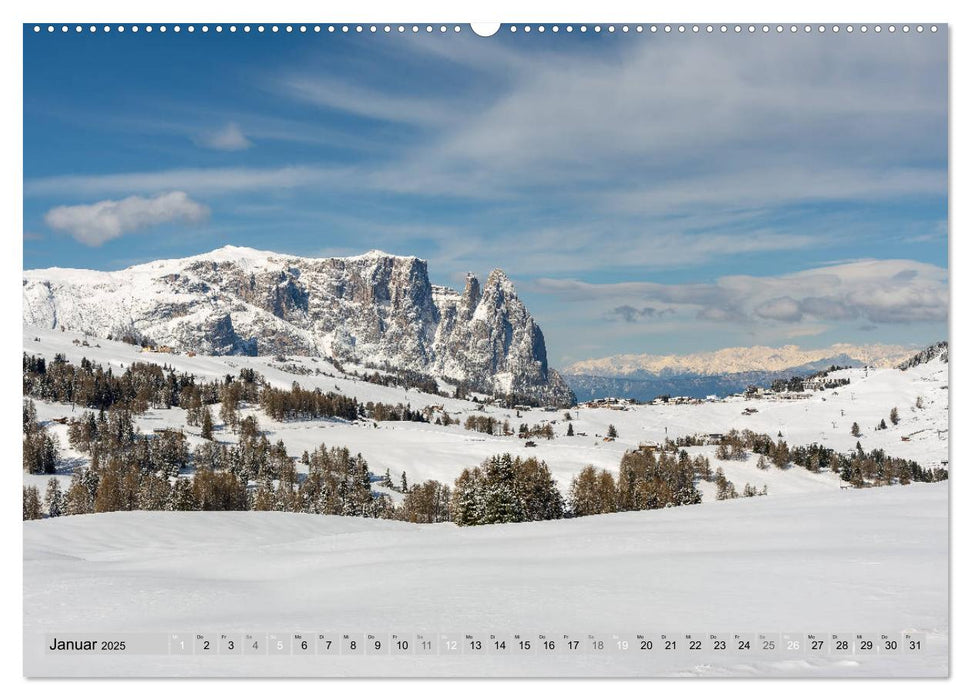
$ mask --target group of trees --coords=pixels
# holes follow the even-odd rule
[[[485,433],[491,435],[513,435],[512,429],[508,420],[500,421],[492,416],[476,415],[469,415],[464,422],[464,429]],[[551,423],[535,424],[531,427],[527,423],[523,423],[518,426],[517,434],[519,438],[526,439],[534,437],[540,437],[552,440],[555,436],[554,428]],[[569,425],[568,434],[572,435],[572,424]]]
[[[701,503],[701,495],[695,486],[695,479],[709,474],[710,469],[705,458],[701,455],[692,460],[684,450],[673,452],[642,449],[626,452],[622,458],[617,479],[607,470],[598,470],[591,466],[584,468],[572,481],[568,498],[570,512],[577,516],[624,511],[645,510]]]
[[[830,390],[849,385],[852,381],[847,376],[842,378],[832,379],[821,379],[816,381],[812,386],[818,391]]]
[[[806,385],[817,391],[821,391],[834,389],[848,385],[852,382],[848,377],[833,379],[828,378],[830,374],[845,369],[849,369],[848,366],[831,365],[830,367],[812,374],[806,379]]]
[[[295,420],[312,420],[329,417],[336,417],[354,421],[365,414],[355,399],[332,392],[323,393],[319,388],[311,390],[302,388],[295,382],[290,390],[264,386],[259,395],[259,405],[268,416],[278,421]],[[374,420],[386,420],[383,416]]]
[[[394,510],[389,498],[371,491],[372,476],[362,455],[353,455],[345,448],[327,449],[324,445],[303,457],[309,472],[303,480],[298,479],[297,471],[282,442],[271,445],[246,436],[247,445],[238,448],[208,444],[196,449],[192,457],[195,469],[191,477],[173,477],[163,469],[134,462],[132,452],[112,454],[89,467],[73,471],[69,488],[62,494],[57,478],[49,480],[43,508],[36,506],[40,497],[35,487],[24,487],[24,517],[29,520],[42,514],[50,517],[127,510],[169,510],[182,511],[205,510],[272,510],[366,517],[390,517]],[[248,453],[263,452],[262,469],[249,463]]]
[[[59,459],[59,442],[56,436],[51,434],[45,427],[37,421],[36,408],[34,402],[28,399],[23,401],[23,467],[26,472],[33,474],[55,474],[57,463]]]
[[[898,425],[900,420],[898,408],[897,407],[893,407],[890,412],[889,416],[890,420],[893,425]],[[888,428],[885,418],[884,420],[882,417],[879,423],[875,429],[878,430],[884,430]],[[859,436],[858,433],[854,435]]]
[[[424,393],[440,395],[445,395],[440,391],[437,380],[433,377],[413,370],[392,369],[389,365],[384,373],[374,371],[369,374],[349,373],[370,383],[383,386],[391,386],[407,389],[416,389]]]
[[[166,366],[136,362],[131,364],[118,376],[111,367],[106,369],[84,358],[78,366],[68,362],[62,354],[57,354],[50,363],[44,358],[23,353],[23,395],[36,399],[72,404],[95,409],[107,409],[116,404],[124,404],[137,414],[151,408],[168,408],[185,405],[192,394],[204,395],[208,402],[215,402],[216,384],[211,382],[207,387],[198,386],[195,376],[185,373],[178,373]]]
[[[227,374],[223,380],[205,382],[188,373],[179,373],[167,366],[134,362],[119,376],[84,358],[78,366],[68,362],[59,353],[53,361],[23,353],[23,391],[25,396],[53,402],[68,403],[102,411],[119,405],[137,415],[152,408],[183,407],[186,411],[186,423],[191,426],[201,426],[204,438],[211,439],[214,419],[210,406],[219,403],[219,420],[234,431],[238,429],[243,404],[257,405],[271,418],[278,420],[311,420],[330,417],[352,420],[367,417],[377,421],[398,420],[424,422],[428,418],[422,413],[402,404],[390,405],[369,402],[364,406],[354,398],[318,389],[303,389],[295,381],[290,389],[275,388],[267,384],[261,374],[250,368],[241,369],[237,378]]]
[[[772,391],[777,393],[788,392],[795,392],[802,393],[805,389],[805,382],[801,376],[794,376],[787,379],[778,378],[772,381],[770,387]]]
[[[462,426],[466,429],[491,435],[502,435],[511,433],[508,419],[504,424],[499,422],[497,419],[491,416],[475,415],[469,415]]]
[[[329,449],[322,445],[311,453],[305,452],[301,460],[308,468],[307,476],[296,489],[282,481],[283,497],[293,499],[293,507],[279,509],[329,515],[341,515],[365,517],[390,517],[393,513],[393,504],[387,496],[374,493],[370,487],[374,478],[365,459],[359,454],[353,456],[346,447],[334,447]]]
[[[143,435],[135,424],[132,413],[121,405],[115,405],[106,411],[102,410],[96,415],[91,411],[86,411],[68,423],[68,442],[71,447],[91,456],[91,467],[97,467],[108,458],[146,472],[158,472],[167,477],[175,477],[189,465],[189,451],[185,435],[181,430],[169,429],[160,429],[151,436]]]
[[[551,440],[555,437],[554,429],[551,423],[535,424],[531,427],[524,423],[518,427],[518,437],[523,438],[540,437]]]
[[[715,470],[714,481],[716,485],[716,500],[730,500],[740,497],[733,482],[727,479],[723,471],[720,467]],[[741,496],[746,497],[762,496],[767,495],[768,490],[766,485],[760,490],[747,482],[743,489]]]
[[[839,473],[842,480],[848,482],[855,487],[882,486],[894,484],[905,485],[914,482],[936,482],[948,479],[948,470],[940,467],[924,468],[914,461],[888,456],[884,450],[878,448],[865,453],[858,441],[855,451],[845,455],[836,453],[832,460],[831,469]]]
[[[405,497],[401,506],[396,509],[395,518],[416,523],[432,523],[447,522],[451,520],[451,488],[434,480],[430,480],[414,486],[410,489],[405,488]]]
[[[35,486],[24,486],[24,518],[125,510],[268,510],[400,519],[421,523],[452,521],[464,525],[530,521],[687,505],[701,502],[696,479],[715,482],[718,500],[739,497],[735,486],[701,454],[691,458],[683,447],[715,443],[717,458],[746,460],[751,451],[759,455],[758,468],[801,466],[812,471],[831,470],[856,487],[947,479],[947,469],[925,469],[913,461],[890,457],[880,450],[840,453],[817,444],[796,447],[746,429],[714,438],[691,436],[666,441],[663,447],[627,451],[621,461],[618,475],[589,466],[576,475],[564,500],[545,462],[502,454],[463,471],[452,487],[431,480],[409,487],[404,473],[397,488],[387,472],[383,483],[405,495],[400,506],[372,489],[373,477],[364,458],[339,447],[320,447],[300,458],[307,476],[301,476],[283,441],[270,442],[253,415],[242,415],[241,404],[258,404],[270,417],[279,420],[333,417],[428,421],[432,410],[414,411],[408,405],[364,404],[337,394],[303,389],[296,383],[289,389],[272,388],[251,368],[209,383],[158,365],[134,363],[119,375],[83,359],[77,367],[58,355],[52,362],[24,353],[24,395],[50,401],[70,402],[89,408],[66,424],[69,446],[91,457],[88,467],[75,469],[66,490],[52,477],[43,496]],[[59,456],[58,438],[38,420],[34,402],[28,397],[23,404],[24,470],[33,474],[55,474]],[[138,428],[133,417],[151,407],[184,407],[187,424],[200,426],[204,442],[191,451],[182,429],[159,429],[146,436]],[[509,422],[474,414],[466,419],[465,428],[493,434],[512,435]],[[212,405],[218,403],[220,419],[237,434],[236,444],[214,443]],[[554,437],[552,423],[529,425],[519,425],[519,437]],[[767,492],[745,483],[741,496],[763,495]],[[890,412],[890,422],[899,423],[897,407]],[[610,425],[607,437],[617,437],[616,428]],[[442,411],[446,425],[452,420]]]
[[[738,460],[743,461],[748,458],[750,451],[760,455],[757,467],[766,469],[769,463],[781,469],[787,467],[791,458],[790,450],[786,441],[780,438],[776,442],[767,435],[746,430],[741,432],[733,431],[721,438],[716,449],[715,455],[718,460]]]
[[[492,457],[473,469],[465,469],[455,482],[451,497],[451,520],[460,525],[473,525],[545,520],[562,518],[564,513],[563,499],[548,467],[545,463],[532,458],[513,457],[508,453]]]
[[[748,430],[732,431],[719,439],[715,456],[723,459],[745,459],[749,450],[760,456],[757,467],[767,468],[769,462],[781,469],[793,464],[813,472],[830,471],[840,474],[842,479],[857,487],[942,481],[948,478],[948,471],[943,468],[923,468],[916,461],[888,456],[884,450],[876,449],[866,453],[858,442],[854,451],[847,453],[840,453],[833,449],[816,443],[808,445],[791,447],[781,438],[774,440],[769,436]]]
[[[906,370],[927,362],[939,356],[944,363],[948,362],[948,341],[939,341],[916,354],[907,360],[897,365],[897,369]]]
[[[428,422],[428,418],[429,412],[421,410],[414,410],[410,406],[399,403],[392,405],[379,402],[375,403],[369,402],[364,406],[364,415],[377,422],[388,421]]]
[[[807,377],[797,376],[774,379],[769,386],[774,393],[792,392],[802,393],[808,389],[819,391],[833,389],[850,384],[850,378],[827,379],[829,373],[848,368],[832,365],[828,368],[811,374]],[[753,386],[748,387],[746,393],[751,395],[757,393],[759,387]]]

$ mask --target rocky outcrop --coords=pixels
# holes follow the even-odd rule
[[[292,354],[317,355],[365,365],[413,370],[451,381],[462,381],[479,390],[523,395],[545,403],[570,404],[574,396],[557,373],[549,368],[543,334],[503,272],[494,269],[483,286],[470,274],[462,292],[430,284],[426,260],[374,252],[347,258],[302,258],[231,247],[191,258],[153,262],[114,272],[55,269],[25,271],[23,286],[23,323],[64,328],[101,337],[129,334],[156,343],[207,354]]]

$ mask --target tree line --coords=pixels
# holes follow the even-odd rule
[[[369,402],[361,405],[355,398],[332,392],[302,388],[296,381],[288,390],[269,386],[261,374],[250,368],[243,368],[236,377],[227,374],[222,380],[202,381],[191,374],[177,372],[171,367],[139,362],[132,363],[120,374],[83,358],[78,366],[68,362],[62,353],[49,362],[43,357],[23,353],[23,392],[25,396],[41,400],[71,404],[101,411],[118,406],[138,415],[152,408],[163,409],[178,407],[186,409],[188,426],[209,424],[206,437],[211,437],[213,416],[210,406],[219,404],[219,416],[223,423],[236,431],[241,420],[239,409],[244,404],[258,405],[269,417],[279,421],[336,418],[352,421],[361,418],[370,418],[376,421],[401,420],[422,422],[428,419],[423,413],[401,404],[393,405]]]
[[[749,430],[737,431],[733,430],[717,440],[716,456],[722,459],[746,459],[749,451],[759,454],[759,468],[765,468],[769,462],[782,469],[795,465],[813,472],[829,471],[840,474],[841,479],[856,487],[881,486],[893,484],[908,484],[912,482],[936,482],[948,479],[948,470],[940,467],[925,468],[915,461],[889,456],[883,449],[876,449],[866,452],[858,441],[853,452],[843,453],[817,443],[791,447],[782,439],[773,440],[769,435],[756,433]],[[892,420],[897,416],[894,408]]]

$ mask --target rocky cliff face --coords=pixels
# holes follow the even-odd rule
[[[207,354],[299,354],[332,357],[342,361],[418,371],[451,381],[461,380],[480,390],[521,394],[546,403],[572,403],[572,393],[557,373],[548,366],[543,334],[502,271],[493,271],[483,287],[471,274],[462,292],[430,285],[426,260],[376,252],[348,258],[302,258],[229,247],[191,258],[153,262],[114,272],[56,269],[25,271],[23,282],[23,323],[64,328],[101,337],[129,334],[180,349]]]

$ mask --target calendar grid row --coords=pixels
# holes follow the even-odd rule
[[[483,656],[539,654],[691,654],[704,653],[746,655],[888,655],[921,653],[926,646],[926,634],[908,631],[891,633],[675,633],[586,634],[460,633],[310,633],[186,633],[105,635],[85,649],[88,653],[217,656],[244,655],[259,656],[350,656],[425,655]],[[63,653],[56,640],[68,635],[48,635],[48,653]]]

